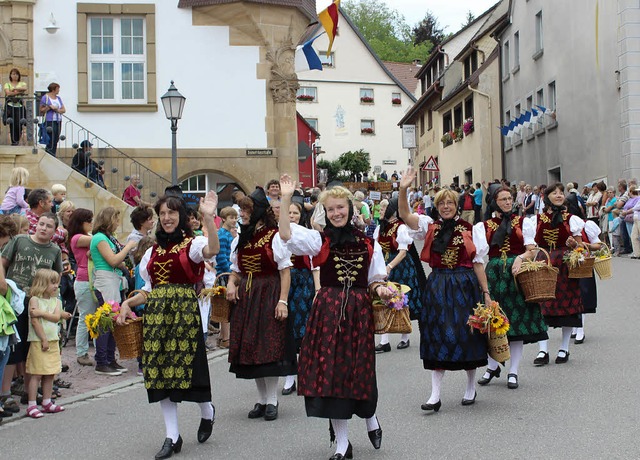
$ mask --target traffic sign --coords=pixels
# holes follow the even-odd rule
[[[424,165],[422,169],[424,171],[435,171],[435,172],[439,171],[439,169],[436,161],[432,155]]]

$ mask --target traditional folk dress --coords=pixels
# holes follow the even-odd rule
[[[286,243],[289,250],[296,255],[313,255],[313,265],[320,267],[321,288],[312,306],[300,351],[300,362],[298,376],[298,394],[304,395],[307,416],[338,419],[350,419],[354,414],[362,418],[372,417],[376,411],[378,395],[375,364],[373,316],[368,286],[372,283],[384,281],[386,274],[384,259],[379,244],[358,230],[354,230],[356,242],[331,247],[329,237],[325,234],[291,223],[291,239]]]
[[[241,279],[238,288],[239,299],[231,310],[230,321],[230,341],[229,354],[230,372],[235,373],[237,378],[250,379],[292,375],[297,373],[296,354],[293,332],[290,321],[280,321],[275,318],[275,309],[279,299],[281,283],[279,270],[285,269],[291,266],[291,253],[286,249],[275,228],[264,227],[255,233],[245,247],[235,250],[238,244],[238,236],[231,244],[231,270],[239,274]]]
[[[401,262],[391,270],[388,277],[388,281],[405,285],[412,289],[407,294],[410,313],[410,318],[414,320],[420,317],[424,287],[424,273],[421,267],[416,267],[416,259],[408,251],[413,243],[413,239],[409,235],[409,230],[402,220],[399,219],[389,224],[383,232],[380,226],[376,227],[373,237],[380,245],[384,256],[385,264],[391,262],[398,254],[400,250],[404,250],[408,252]],[[421,263],[418,258],[417,263]]]
[[[568,267],[563,261],[563,255],[569,249],[566,245],[567,239],[571,236],[581,236],[585,224],[583,220],[566,212],[562,212],[562,223],[554,228],[551,221],[552,210],[548,209],[543,213],[530,218],[536,227],[536,233],[535,240],[538,246],[548,251],[551,259],[551,264],[559,270],[556,288],[556,299],[540,303],[542,312],[547,325],[551,327],[582,327],[580,315],[583,311],[583,305],[579,280],[568,277]],[[541,251],[538,255],[538,260],[546,260],[545,256]]]
[[[207,359],[199,309],[194,284],[202,280],[204,268],[203,249],[208,243],[207,237],[185,238],[181,243],[169,244],[165,249],[156,244],[147,250],[140,263],[140,275],[145,282],[143,290],[149,293],[145,305],[145,314],[143,318],[143,352],[142,361],[145,386],[147,390],[149,402],[157,402],[167,398],[174,402],[188,401],[199,402],[211,402],[211,387]]]
[[[592,314],[596,313],[597,305],[597,291],[595,275],[594,273],[592,277],[579,279],[582,300],[584,309],[583,313],[588,314]],[[592,221],[586,221],[582,235],[583,241],[593,244],[601,243],[599,237],[601,230],[598,224]]]
[[[457,217],[451,238],[443,254],[434,251],[431,245],[445,223],[441,220],[434,221],[428,217],[419,215],[419,228],[408,232],[413,239],[424,239],[425,243],[420,258],[431,266],[432,271],[428,278],[420,320],[421,345],[420,354],[425,369],[438,370],[471,370],[487,364],[487,336],[476,331],[472,331],[467,322],[477,303],[482,301],[480,287],[473,269],[473,263],[482,263],[483,256],[487,254],[489,249],[481,229],[475,229],[467,222]]]
[[[296,345],[296,350],[299,350],[302,339],[305,334],[307,321],[315,293],[315,288],[313,276],[311,258],[307,256],[292,256],[291,261],[293,265],[291,269],[291,283],[288,298],[288,305],[290,314],[289,319],[292,322],[294,338]]]
[[[502,247],[491,245],[489,251],[489,261],[485,268],[488,283],[491,293],[491,297],[499,303],[510,322],[510,328],[507,335],[509,341],[522,341],[526,344],[548,339],[547,326],[544,321],[539,304],[535,303],[526,303],[511,270],[516,257],[526,251],[525,245],[535,245],[535,227],[529,218],[522,216],[513,216],[511,222],[511,233],[505,240]],[[495,217],[486,221],[476,224],[474,228],[481,230],[485,237],[485,245],[491,242],[502,221],[502,217]]]

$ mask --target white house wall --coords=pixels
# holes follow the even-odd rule
[[[301,86],[317,87],[317,102],[297,102],[297,109],[304,118],[317,118],[322,150],[326,152],[322,159],[332,160],[336,159],[344,152],[357,150],[362,148],[370,153],[372,170],[376,165],[390,173],[395,169],[401,170],[408,162],[408,151],[402,148],[402,131],[396,124],[413,103],[410,99],[384,71],[353,30],[349,27],[344,18],[340,16],[339,33],[334,42],[332,50],[335,57],[335,68],[326,68],[322,71],[310,71],[297,73]],[[362,135],[360,129],[360,119],[375,119],[375,135]],[[360,104],[360,88],[374,88],[374,104]],[[314,41],[314,47],[317,52],[326,52],[328,41],[325,34]],[[398,106],[391,105],[392,93],[401,93],[402,104]],[[343,114],[344,126],[339,126],[340,122],[336,117],[339,112]],[[383,164],[383,161],[396,161],[396,164]]]
[[[67,110],[66,115],[115,146],[121,148],[168,148],[171,142],[170,124],[165,116],[160,99],[173,79],[180,93],[187,98],[183,116],[179,123],[178,140],[180,148],[266,148],[265,118],[266,114],[265,81],[256,79],[256,65],[259,59],[259,48],[250,46],[229,47],[229,29],[222,26],[193,26],[191,9],[177,9],[177,1],[121,0],[117,3],[155,4],[156,52],[156,78],[158,111],[154,113],[78,113],[77,108],[77,2],[69,0],[38,0],[34,6],[34,72],[54,72],[61,89],[60,93]],[[53,36],[44,30],[52,12],[60,29]],[[90,3],[114,3],[107,0],[95,0]]]

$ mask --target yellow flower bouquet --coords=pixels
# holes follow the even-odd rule
[[[486,333],[488,338],[488,352],[491,357],[499,362],[504,362],[510,358],[510,354],[507,333],[510,328],[510,324],[508,319],[500,307],[499,303],[495,301],[491,301],[488,305],[478,303],[467,323],[473,329],[477,329],[482,333]]]
[[[116,319],[120,312],[120,303],[113,301],[108,301],[96,309],[96,313],[87,314],[85,318],[85,323],[89,332],[91,340],[99,337],[99,335],[109,332],[113,332]],[[135,319],[136,317],[132,311],[131,318]]]

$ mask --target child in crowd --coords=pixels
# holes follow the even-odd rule
[[[15,213],[10,215],[15,224],[17,228],[17,234],[22,234],[29,235],[29,229],[30,225],[28,220],[26,216],[21,214],[15,214]]]
[[[28,182],[29,176],[28,170],[22,167],[17,167],[12,169],[10,180],[10,185],[0,206],[0,214],[24,214],[29,207],[25,200],[25,188]]]
[[[135,290],[141,290],[145,283],[140,274],[140,263],[145,253],[155,242],[155,237],[145,236],[139,242],[133,254],[135,288]],[[136,315],[140,317],[144,314],[144,309],[145,305],[142,304],[134,308]],[[138,357],[137,356],[138,366],[137,376],[143,376],[142,364],[142,356]]]
[[[615,256],[618,256],[623,249],[622,235],[620,226],[623,220],[619,215],[619,210],[613,210],[615,217],[610,223],[609,232],[611,239],[612,251]]]
[[[64,411],[64,407],[54,404],[51,399],[54,376],[61,372],[61,361],[58,331],[58,323],[61,318],[61,302],[58,297],[58,290],[60,279],[59,273],[50,269],[37,269],[30,289],[29,314],[30,321],[28,339],[30,345],[26,365],[26,370],[31,376],[28,387],[28,401],[27,415],[32,418],[42,418],[44,413],[56,413]],[[39,383],[41,384],[43,398],[41,411],[37,408],[36,399]]]
[[[233,240],[237,235],[237,228],[238,214],[235,208],[231,207],[225,207],[219,213],[222,220],[222,225],[218,232],[218,236],[220,244],[220,250],[216,257],[217,267],[219,273],[226,273],[230,272],[230,260],[231,244]],[[223,322],[220,326],[221,331],[218,343],[219,348],[229,348],[230,326],[229,322]]]
[[[59,208],[62,203],[66,198],[67,191],[65,186],[61,184],[54,184],[51,189],[51,192],[53,196],[52,207],[51,212],[58,214]]]
[[[189,206],[187,212],[189,220],[189,224],[193,231],[195,236],[202,236],[203,234],[200,213],[195,209]]]

